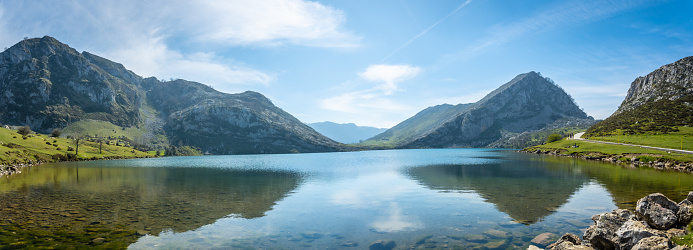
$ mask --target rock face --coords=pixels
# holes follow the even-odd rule
[[[322,135],[281,109],[273,105],[270,100],[258,93],[249,91],[238,94],[225,94],[199,83],[181,80],[155,84],[147,94],[148,102],[167,116],[164,130],[171,141],[194,146],[201,148],[213,154],[234,154],[320,152],[334,151],[338,148],[339,144]]]
[[[0,53],[0,121],[10,124],[29,125],[37,131],[48,132],[53,128],[64,128],[69,122],[86,119],[104,120],[123,127],[137,126],[141,121],[139,110],[143,97],[137,86],[123,79],[113,76],[95,64],[82,54],[51,37],[47,37],[25,40]]]
[[[631,84],[625,99],[615,113],[616,114],[632,110],[649,102],[655,102],[662,99],[667,99],[674,100],[688,96],[693,95],[693,56],[681,59],[674,63],[665,65],[645,76],[636,78]]]
[[[587,115],[576,105],[571,97],[549,79],[542,77],[539,73],[530,72],[519,75],[509,82],[490,93],[481,100],[473,104],[443,105],[429,108],[378,136],[371,139],[374,143],[381,142],[393,144],[401,148],[434,148],[457,147],[485,147],[501,138],[507,133],[521,133],[527,131],[538,130],[543,128],[559,119],[569,117],[588,119]],[[414,136],[396,136],[400,131],[406,128],[419,128]]]
[[[213,154],[243,154],[266,153],[319,152],[340,150],[340,144],[320,134],[283,110],[273,105],[271,101],[259,93],[249,91],[238,94],[221,93],[203,84],[182,80],[164,82],[152,77],[144,79],[120,64],[87,52],[80,53],[51,37],[27,39],[0,53],[0,123],[29,126],[36,131],[49,132],[54,128],[65,128],[69,123],[84,120],[106,121],[119,126],[139,128],[154,134],[150,138],[164,137],[172,145],[190,145]]]
[[[693,77],[693,57],[687,57],[670,64],[665,65],[643,77],[639,77],[632,82],[626,97],[616,112],[608,118],[592,127],[587,131],[586,136],[607,133],[617,129],[623,130],[627,133],[640,133],[649,131],[666,132],[676,131],[675,126],[693,126]]]
[[[686,226],[690,221],[691,211],[683,208],[679,204],[689,204],[693,195],[693,190],[685,200],[678,204],[659,193],[651,194],[639,200],[637,204],[636,215],[627,210],[617,209],[611,212],[594,215],[591,219],[596,223],[585,231],[582,242],[576,235],[566,234],[554,244],[549,245],[546,249],[676,249],[691,249],[684,246],[677,246],[669,239],[686,235]]]

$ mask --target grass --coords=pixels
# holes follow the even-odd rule
[[[671,132],[664,134],[644,134],[628,135],[624,134],[622,130],[617,130],[605,136],[594,136],[589,138],[594,140],[623,143],[658,147],[676,149],[693,150],[693,127],[678,127],[678,132]]]
[[[583,155],[589,155],[594,153],[608,155],[633,154],[641,154],[640,158],[645,161],[664,160],[670,160],[682,162],[689,162],[693,161],[693,155],[677,153],[669,153],[662,151],[650,149],[647,149],[635,146],[612,145],[589,142],[585,141],[571,140],[564,139],[562,140],[538,146],[528,148],[528,150],[542,149],[543,150],[561,150],[564,154]],[[573,148],[574,144],[578,146],[577,148]]]
[[[136,138],[141,138],[145,132],[141,129],[135,128],[124,128],[105,121],[87,120],[75,122],[63,129],[63,133],[67,135],[93,135],[105,137],[120,137],[122,136],[133,139]]]
[[[693,246],[693,233],[692,233],[687,234],[687,235],[679,237],[672,237],[672,240],[675,244],[680,245]],[[693,223],[692,223],[688,225],[687,228],[689,232],[693,232]]]
[[[51,162],[63,160],[71,155],[75,154],[76,145],[75,140],[64,138],[53,138],[48,135],[40,134],[31,134],[25,137],[19,134],[14,130],[0,128],[0,164],[5,165],[33,162],[39,161],[46,162]],[[87,139],[80,140],[79,151],[77,156],[78,160],[95,159],[130,158],[152,157],[155,154],[139,151],[126,146],[110,145],[103,143],[101,152],[99,152],[99,143],[91,141]],[[117,144],[116,141],[111,141],[112,144]]]

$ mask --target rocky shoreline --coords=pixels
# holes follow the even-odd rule
[[[32,162],[34,161],[30,161],[27,163],[22,163],[10,165],[0,165],[0,177],[7,175],[19,174],[23,168],[35,166],[44,163],[40,161]]]
[[[647,155],[645,154],[635,154],[631,153],[612,155],[608,155],[600,153],[580,154],[566,154],[560,149],[543,150],[539,149],[524,149],[519,152],[567,157],[580,158],[580,159],[602,161],[606,162],[628,164],[632,167],[649,167],[660,170],[668,170],[689,173],[693,173],[693,162],[656,161],[642,161],[638,160],[638,156]]]
[[[688,246],[675,244],[671,238],[684,236],[690,233],[687,227],[693,215],[693,191],[688,194],[687,198],[677,204],[665,196],[659,193],[655,193],[638,200],[636,210],[632,212],[624,209],[616,209],[611,212],[598,214],[591,217],[595,224],[586,229],[582,239],[576,235],[567,233],[554,243],[547,246],[546,249],[554,250],[591,249],[675,249],[679,250],[692,249]],[[541,249],[533,244],[528,249],[532,250]]]

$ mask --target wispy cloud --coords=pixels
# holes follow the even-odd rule
[[[432,25],[425,29],[421,32],[412,38],[396,49],[380,61],[382,63],[386,61],[401,50],[406,47],[419,38],[424,35],[429,31],[460,10],[473,1],[471,0],[467,0],[451,12]]]
[[[413,78],[419,74],[421,68],[409,65],[385,65],[379,64],[370,66],[365,70],[358,74],[361,79],[376,85],[361,89],[353,90],[348,90],[338,95],[320,100],[319,103],[323,109],[351,114],[360,114],[363,120],[378,121],[378,124],[371,124],[371,126],[384,127],[390,127],[400,121],[397,119],[389,120],[385,117],[389,117],[393,114],[409,113],[413,108],[408,105],[400,102],[393,98],[394,93],[399,89],[398,84],[406,80]],[[360,84],[352,82],[352,84],[361,86]],[[342,86],[343,89],[349,86]]]
[[[527,34],[542,32],[561,27],[584,23],[588,23],[607,18],[630,9],[641,6],[648,2],[645,0],[623,0],[605,1],[595,0],[585,1],[582,0],[578,1],[572,1],[560,6],[545,11],[515,23],[500,25],[493,28],[491,34],[474,45],[461,51],[460,56],[470,55],[492,47],[507,43]]]
[[[256,47],[290,45],[320,47],[346,47],[357,46],[360,39],[344,29],[345,15],[341,11],[319,3],[305,0],[205,1],[162,0],[148,1],[125,0],[121,1],[66,1],[57,2],[45,1],[0,1],[0,43],[8,47],[26,37],[38,37],[50,35],[80,50],[86,50],[119,62],[140,75],[167,78],[181,78],[202,82],[223,91],[238,91],[238,85],[266,85],[275,79],[271,74],[211,51],[217,51],[236,46],[251,46]]]

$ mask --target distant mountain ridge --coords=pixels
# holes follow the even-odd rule
[[[142,130],[143,136],[139,140],[179,146],[185,145],[194,146],[213,154],[242,154],[265,153],[316,152],[336,151],[342,148],[340,144],[322,135],[281,109],[273,105],[271,101],[259,93],[249,91],[238,94],[225,94],[199,83],[183,80],[164,82],[152,77],[142,78],[120,64],[87,52],[81,53],[51,37],[47,36],[41,38],[25,39],[0,54],[0,122],[15,125],[30,125],[34,130],[47,132],[54,128],[63,128],[76,121],[106,121],[121,127],[136,127]]]
[[[370,139],[362,144],[370,146],[378,146],[387,145],[399,148],[436,148],[459,147],[485,147],[510,136],[528,131],[539,130],[561,119],[591,119],[577,106],[572,98],[565,91],[550,80],[535,72],[529,72],[518,76],[487,95],[479,101],[471,104],[449,105],[441,105],[428,108],[380,135]],[[416,132],[404,136],[395,136],[399,134],[405,134],[405,130]]]
[[[676,126],[693,126],[693,55],[679,60],[673,63],[662,66],[645,76],[636,78],[632,83],[624,100],[616,112],[603,121],[593,126],[587,131],[586,135],[596,135],[607,134],[619,130],[630,134],[668,132],[676,131]]]
[[[366,126],[358,126],[354,123],[342,124],[326,121],[325,122],[311,123],[307,124],[318,132],[338,142],[349,144],[352,143],[357,143],[372,137],[383,132],[388,129],[382,128],[378,128]]]

